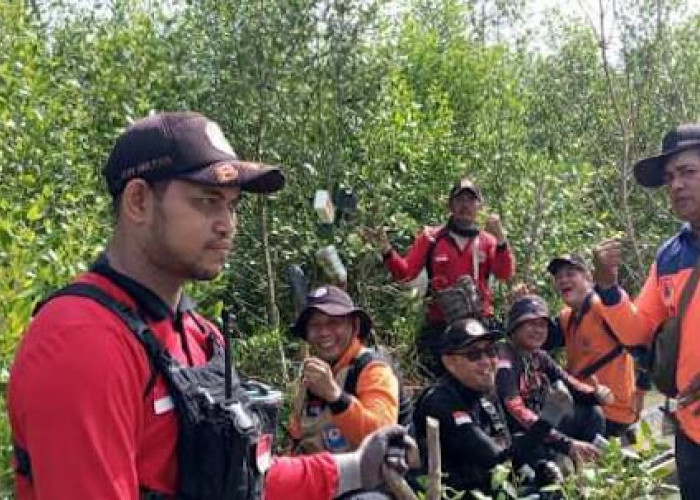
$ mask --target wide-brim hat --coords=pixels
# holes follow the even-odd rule
[[[585,271],[589,271],[589,267],[584,258],[576,254],[565,254],[556,257],[551,260],[547,267],[547,271],[554,276],[562,267],[569,266]]]
[[[451,324],[442,332],[436,345],[436,349],[439,354],[446,354],[459,351],[478,341],[495,341],[500,337],[499,332],[487,330],[481,322],[473,318],[467,318],[456,321]]]
[[[671,156],[686,150],[694,148],[700,149],[700,124],[682,124],[673,130],[667,133],[662,140],[661,153],[658,155],[646,158],[639,161],[634,165],[634,175],[638,183],[643,186],[652,188],[661,186],[665,183],[664,178],[666,163]]]
[[[528,320],[545,318],[548,319],[550,318],[549,310],[545,300],[538,295],[530,294],[520,298],[513,303],[509,311],[507,321],[507,332],[510,336],[517,327],[517,326]]]
[[[365,340],[370,334],[372,327],[372,321],[369,315],[362,309],[356,306],[348,294],[340,288],[328,285],[317,288],[308,294],[304,308],[299,315],[296,321],[290,329],[293,334],[305,339],[307,334],[306,329],[307,323],[312,313],[316,310],[324,313],[330,316],[358,316],[360,324],[359,331],[359,336],[361,340]]]

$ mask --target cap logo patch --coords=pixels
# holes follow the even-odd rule
[[[208,121],[205,128],[205,133],[212,146],[216,149],[222,152],[235,157],[236,156],[231,146],[216,122]]]
[[[310,295],[314,298],[320,298],[328,294],[328,288],[324,287],[322,287],[315,290]]]
[[[238,171],[232,164],[223,164],[217,165],[212,169],[212,173],[217,183],[221,184],[225,184],[235,182],[238,178]]]

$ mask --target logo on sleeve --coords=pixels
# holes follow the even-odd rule
[[[474,422],[468,413],[464,411],[456,411],[452,413],[452,414],[456,426],[472,423]]]

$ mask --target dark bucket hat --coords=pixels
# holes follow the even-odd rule
[[[634,166],[634,174],[637,181],[641,186],[653,188],[664,185],[664,175],[665,165],[670,156],[692,148],[700,148],[700,124],[682,124],[665,135],[663,139],[660,154],[638,161]]]
[[[548,307],[543,298],[537,295],[532,294],[523,296],[514,302],[509,310],[507,322],[507,333],[511,335],[517,326],[524,322],[532,319],[549,318],[550,316]]]
[[[368,314],[360,308],[356,307],[348,294],[340,288],[329,285],[324,285],[310,292],[306,299],[305,307],[301,312],[293,326],[289,329],[293,334],[305,339],[307,334],[306,330],[307,322],[314,310],[320,311],[330,316],[341,316],[356,315],[360,321],[360,327],[359,336],[361,340],[365,340],[368,336],[372,327],[372,321]]]
[[[448,326],[442,333],[436,346],[436,351],[440,354],[445,354],[458,351],[465,348],[475,342],[484,340],[495,341],[500,337],[498,331],[488,331],[481,322],[473,318],[467,318],[456,321]]]
[[[550,261],[547,267],[547,271],[554,276],[563,266],[570,266],[585,271],[589,271],[589,267],[585,260],[580,255],[574,254],[564,254],[556,257]]]

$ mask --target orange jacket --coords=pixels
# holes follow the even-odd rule
[[[350,402],[349,406],[339,413],[330,412],[330,420],[348,442],[350,449],[355,449],[368,434],[382,427],[397,423],[399,408],[399,382],[391,367],[382,361],[377,360],[369,363],[361,372],[357,381],[357,394],[349,395]],[[342,372],[342,381],[351,363],[360,353],[365,346],[356,337],[341,358],[333,365],[332,370],[337,380]],[[300,409],[294,409],[289,426],[289,432],[293,439],[298,440],[303,438]]]
[[[590,300],[585,302],[579,317],[573,316],[573,311],[570,307],[566,307],[560,312],[559,319],[565,342],[567,358],[567,371],[575,375],[601,358],[614,349],[618,344],[605,330],[604,323],[601,315],[591,310],[590,304],[598,299],[592,294]],[[602,406],[606,419],[620,423],[629,424],[638,420],[634,408],[635,378],[634,359],[627,351],[623,352],[598,370],[594,375],[600,383],[609,387],[614,395],[615,401],[611,404]],[[592,385],[591,376],[582,380]]]
[[[676,313],[683,288],[693,269],[700,254],[700,247],[687,224],[680,232],[663,244],[651,268],[646,281],[639,295],[632,304],[625,291],[618,287],[603,291],[599,291],[600,301],[594,304],[594,310],[601,314],[625,344],[651,344],[655,333],[663,321]],[[677,386],[680,392],[687,387],[692,379],[700,372],[700,336],[697,331],[700,324],[700,287],[698,287],[691,298],[682,326],[680,349],[676,375]],[[694,416],[692,412],[699,408],[700,404],[695,403],[677,412],[683,432],[695,442],[700,444],[700,417]]]

